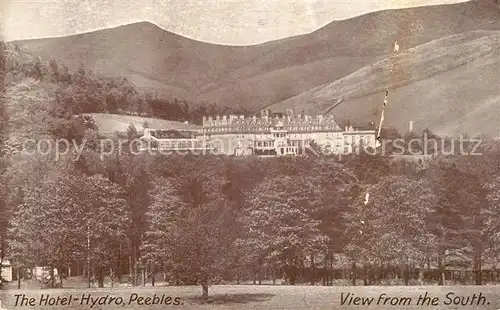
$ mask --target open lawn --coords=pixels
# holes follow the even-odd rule
[[[355,287],[347,286],[315,286],[253,285],[223,285],[210,287],[210,298],[203,304],[200,297],[201,288],[197,286],[167,287],[157,287],[115,288],[24,290],[8,290],[0,291],[0,295],[5,309],[157,309],[173,308],[190,309],[428,309],[500,309],[500,286],[446,286],[442,287],[432,286],[371,286],[367,287],[359,286]],[[40,304],[42,294],[55,298],[72,297],[71,305],[48,306]],[[447,305],[456,296],[473,297],[475,293],[474,306],[468,305]],[[15,294],[24,294],[28,298],[34,298],[33,306],[15,306]],[[418,295],[427,293],[431,299],[437,297],[436,306],[427,305],[421,306],[417,305]],[[158,303],[164,294],[163,303],[170,296],[170,305],[145,305],[152,302],[147,297],[153,298],[156,293]],[[364,305],[347,305],[350,297],[358,297],[367,298]],[[485,296],[486,304],[477,305],[479,293]],[[98,305],[99,301],[104,302],[106,295],[109,305]],[[341,299],[347,299],[346,305],[341,304]],[[92,307],[93,299],[98,303]],[[179,305],[171,305],[177,300]],[[384,306],[385,297],[389,297]],[[345,297],[350,293],[349,299]],[[446,298],[447,294],[452,299]],[[365,303],[371,301],[370,305]]]
[[[148,122],[150,127],[154,129],[179,130],[197,130],[201,128],[200,126],[192,124],[186,124],[182,122],[172,121],[160,119],[129,115],[124,115],[100,113],[90,113],[94,118],[99,128],[100,134],[105,135],[113,134],[115,132],[126,132],[129,125],[133,124],[139,132],[143,130],[144,122]]]

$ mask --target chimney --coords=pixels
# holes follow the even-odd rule
[[[262,112],[262,118],[263,118],[267,121],[269,117],[270,111],[269,109],[264,109]]]
[[[413,121],[409,121],[409,132],[412,133],[413,131]]]
[[[203,126],[205,126],[207,119],[207,117],[205,116],[203,116],[202,121]]]
[[[320,124],[323,123],[323,116],[324,115],[320,114],[319,113],[318,118]]]

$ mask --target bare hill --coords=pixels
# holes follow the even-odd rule
[[[440,5],[393,10],[380,11],[341,21],[334,21],[313,33],[288,39],[282,42],[276,42],[276,48],[259,58],[258,61],[245,66],[232,73],[225,80],[216,82],[223,85],[219,88],[206,92],[206,87],[202,88],[204,98],[217,102],[249,105],[256,107],[283,100],[303,91],[332,81],[389,55],[392,51],[394,41],[398,41],[403,50],[411,48],[435,39],[474,30],[500,30],[500,7],[492,0],[485,0],[449,5]]]
[[[386,125],[393,126],[404,132],[410,120],[414,121],[416,127],[420,129],[426,127],[440,134],[453,135],[462,133],[496,136],[500,133],[500,85],[498,81],[500,74],[500,31],[475,31],[438,39],[400,53],[371,65],[366,66],[347,76],[271,106],[271,110],[282,110],[288,108],[303,110],[313,113],[324,111],[341,97],[346,100],[331,112],[341,120],[351,120],[358,122],[377,121],[380,117],[385,87],[390,87],[389,105],[386,110]]]
[[[139,86],[149,90],[157,90],[180,98],[206,100],[225,105],[238,105],[257,109],[299,94],[307,90],[335,80],[390,54],[393,42],[397,39],[404,50],[438,38],[472,30],[500,30],[500,9],[494,0],[483,0],[450,5],[442,5],[376,12],[341,21],[335,21],[312,33],[252,46],[238,47],[217,45],[191,40],[164,30],[150,23],[142,22],[119,27],[66,37],[19,41],[18,43],[37,55],[59,59],[75,69],[82,61],[86,67],[100,73],[112,75],[121,74],[127,76]]]
[[[87,68],[97,72],[109,75],[124,75],[129,77],[140,86],[147,88],[163,88],[177,95],[187,95],[193,93],[193,90],[226,73],[237,69],[243,63],[250,61],[255,52],[250,53],[245,47],[235,47],[210,44],[189,39],[164,30],[149,22],[139,22],[133,24],[81,34],[64,37],[29,40],[15,42],[34,54],[49,58],[53,57],[63,62],[72,69],[76,69],[81,63]]]

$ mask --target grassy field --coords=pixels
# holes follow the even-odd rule
[[[224,286],[210,286],[210,298],[203,303],[200,298],[201,288],[197,286],[169,287],[152,287],[88,289],[7,290],[0,291],[0,295],[5,309],[148,309],[152,310],[170,308],[193,309],[364,309],[495,309],[500,309],[500,286],[446,286],[442,287],[432,286],[376,286],[364,287],[336,286],[332,287],[316,286],[248,285],[226,285]],[[481,294],[485,297],[486,301],[485,305],[445,305],[449,300],[445,295],[455,298],[459,296],[467,297]],[[46,306],[40,303],[42,294],[57,298],[72,296],[73,300],[70,305]],[[371,305],[342,305],[340,301],[350,293],[350,297],[373,298]],[[149,297],[153,298],[156,293],[159,301],[163,295],[172,297],[170,305],[145,305],[146,299],[141,300],[140,297]],[[34,306],[15,306],[15,294],[24,294],[28,298],[35,298]],[[418,295],[427,293],[431,299],[437,297],[436,306],[426,305],[417,305]],[[106,295],[108,303],[114,297],[114,301],[107,305],[98,305],[99,301],[103,301]],[[86,301],[89,296],[97,300],[97,304],[92,307],[92,300]],[[179,305],[172,305],[177,298]],[[82,294],[85,301],[81,306]],[[402,300],[403,297],[412,299],[406,301]],[[388,298],[384,307],[385,296]],[[379,301],[381,293],[383,298]]]
[[[129,115],[108,114],[102,113],[90,113],[94,118],[99,128],[99,132],[104,135],[108,134],[112,134],[115,132],[126,132],[129,125],[133,124],[139,132],[143,130],[143,125],[146,120],[149,124],[150,128],[159,129],[189,130],[196,130],[202,127],[192,124],[186,124],[182,122],[173,121]]]

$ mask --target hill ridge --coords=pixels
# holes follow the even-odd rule
[[[497,134],[496,128],[500,128],[500,121],[485,114],[487,110],[493,115],[500,115],[500,86],[497,81],[500,74],[500,31],[485,31],[479,30],[438,39],[421,45],[362,68],[351,74],[278,103],[269,106],[270,110],[279,111],[289,108],[303,110],[313,113],[322,111],[340,98],[345,98],[344,103],[331,112],[340,120],[353,118],[363,122],[377,120],[380,116],[384,90],[389,86],[388,124],[405,130],[410,117],[416,117],[423,127],[431,126],[431,130],[440,130],[445,134],[454,133],[450,128],[464,128],[465,131]],[[468,114],[483,114],[479,121],[467,119]],[[436,117],[441,118],[446,116],[445,124],[437,124]],[[435,100],[435,103],[426,103],[427,99]],[[494,101],[499,103],[495,110]],[[393,72],[389,73],[392,64]]]

